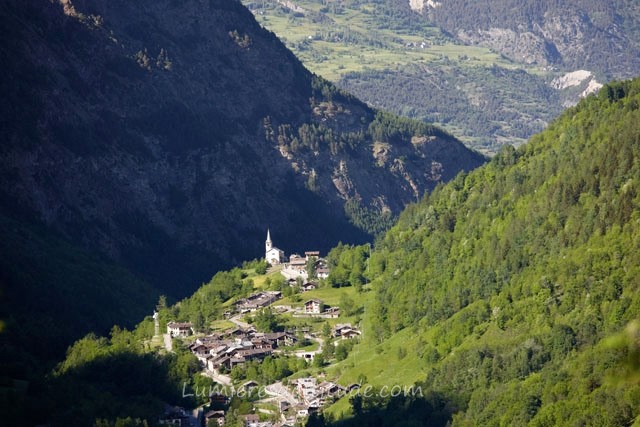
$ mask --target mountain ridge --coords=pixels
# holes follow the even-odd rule
[[[297,59],[272,34],[259,27],[250,13],[238,1],[187,2],[180,7],[168,1],[147,3],[74,1],[32,2],[6,2],[1,9],[7,43],[0,53],[9,66],[2,90],[3,124],[2,175],[2,204],[16,206],[82,246],[104,253],[177,297],[185,294],[184,283],[202,283],[217,269],[260,254],[260,249],[249,241],[260,241],[268,224],[284,246],[295,248],[301,232],[309,243],[324,251],[340,240],[363,241],[370,238],[345,216],[345,202],[351,200],[351,212],[366,216],[393,215],[440,180],[450,178],[462,168],[470,169],[485,161],[448,135],[424,126],[415,129],[437,139],[421,146],[409,144],[411,123],[382,123],[381,143],[389,143],[388,162],[379,166],[368,146],[374,143],[369,126],[376,121],[376,112],[305,70]],[[442,172],[431,174],[432,162],[439,163]]]

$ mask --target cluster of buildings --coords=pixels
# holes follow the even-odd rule
[[[194,343],[189,346],[190,351],[199,359],[208,370],[213,372],[218,371],[222,368],[229,370],[235,366],[251,360],[261,360],[272,354],[276,348],[284,346],[292,346],[297,342],[297,338],[292,334],[286,332],[264,333],[256,332],[254,328],[248,329],[236,328],[220,334],[213,334],[203,337],[197,338]]]
[[[297,254],[290,255],[288,261],[285,256],[284,251],[274,246],[270,236],[270,232],[268,229],[265,244],[265,260],[272,265],[282,265],[281,273],[285,278],[294,280],[300,278],[305,281],[310,279],[307,269],[307,264],[313,260],[316,277],[320,279],[326,279],[329,274],[329,269],[325,259],[321,258],[319,251],[308,251],[304,253],[304,257]]]
[[[176,322],[172,321],[172,322],[167,323],[167,333],[172,337],[185,337],[190,335],[194,332],[192,323],[188,322]]]

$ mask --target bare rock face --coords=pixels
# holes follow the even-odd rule
[[[531,64],[550,65],[558,62],[559,58],[555,49],[550,46],[543,37],[532,32],[527,31],[523,32],[519,32],[506,28],[491,28],[487,30],[468,31],[460,30],[457,35],[460,40],[470,44],[477,44],[489,47],[504,54],[504,55],[524,64]]]
[[[449,136],[437,131],[437,143],[419,150],[410,144],[410,135],[389,140],[393,157],[381,168],[371,154],[372,139],[369,130],[377,112],[310,74],[273,34],[260,27],[248,10],[235,0],[139,0],[7,0],[0,5],[0,61],[3,65],[0,98],[2,114],[0,161],[0,197],[3,209],[44,223],[84,247],[102,253],[177,295],[183,295],[218,269],[261,254],[265,229],[270,227],[278,245],[289,251],[312,247],[325,251],[340,240],[358,242],[370,237],[350,224],[344,213],[344,200],[357,196],[364,207],[375,212],[398,211],[437,182],[481,164],[485,160]],[[442,165],[442,173],[436,180],[430,171],[434,160]],[[393,169],[394,159],[403,156],[404,170]]]
[[[463,0],[449,0],[438,2],[423,2],[417,3],[412,1],[411,6],[418,9],[433,22],[465,42],[489,47],[516,61],[524,63],[557,66],[567,69],[588,69],[611,78],[623,78],[635,76],[640,68],[640,33],[636,30],[640,19],[640,3],[623,0],[604,2],[590,0],[571,0],[559,2],[548,0],[482,0],[471,2]]]

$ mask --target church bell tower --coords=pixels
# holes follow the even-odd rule
[[[268,228],[265,244],[265,259],[267,259],[268,252],[273,248],[272,241],[271,242],[270,232]]]

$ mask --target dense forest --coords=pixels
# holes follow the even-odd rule
[[[490,151],[506,141],[525,140],[531,135],[543,130],[548,123],[561,112],[561,92],[551,88],[545,78],[536,76],[521,70],[513,70],[497,66],[475,67],[464,66],[456,60],[443,59],[438,65],[415,64],[390,70],[349,73],[338,82],[340,86],[376,107],[385,108],[394,113],[456,128],[456,134],[477,148]]]
[[[421,364],[428,371],[426,382],[433,391],[448,395],[460,411],[453,417],[454,425],[504,424],[559,425],[573,424],[625,425],[633,422],[640,406],[640,389],[623,381],[625,361],[634,356],[627,347],[614,347],[608,337],[618,334],[640,314],[639,281],[640,139],[640,80],[611,84],[570,110],[522,148],[505,147],[487,166],[467,174],[460,174],[454,181],[435,190],[420,203],[408,208],[372,253],[369,267],[377,300],[368,309],[372,346],[407,328],[419,335],[413,343]]]

